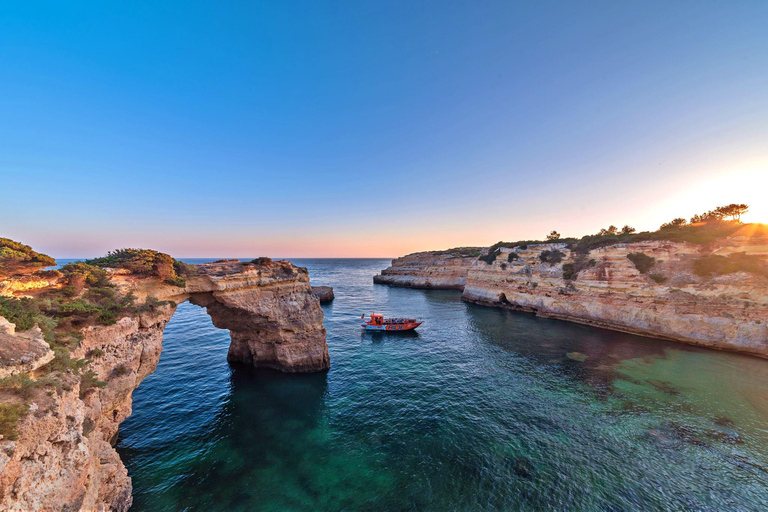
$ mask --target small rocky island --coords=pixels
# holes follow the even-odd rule
[[[132,392],[156,367],[162,350],[163,330],[179,303],[188,301],[206,308],[215,326],[231,330],[230,361],[289,372],[315,372],[327,370],[330,364],[320,301],[310,286],[308,272],[287,262],[261,258],[251,262],[227,261],[191,266],[160,252],[125,248],[94,260],[68,264],[57,270],[41,270],[56,263],[53,259],[10,239],[0,239],[0,476],[0,510],[127,510],[131,504],[131,480],[113,445],[121,422],[131,414]]]
[[[612,227],[582,238],[561,239],[557,236],[545,241],[500,242],[482,250],[478,256],[463,256],[455,250],[416,253],[393,260],[391,266],[374,277],[374,282],[419,288],[454,287],[461,290],[463,300],[483,305],[526,311],[542,316],[581,323],[614,330],[768,357],[768,230],[765,225],[744,224],[716,218],[690,223],[678,218],[655,232],[635,233],[629,226],[622,231]]]
[[[333,288],[329,286],[312,286],[312,294],[317,297],[321,304],[325,304],[329,303],[333,301],[335,297],[334,296]]]

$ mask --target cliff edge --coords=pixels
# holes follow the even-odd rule
[[[231,261],[189,266],[154,251],[126,250],[86,263],[67,264],[48,278],[46,287],[27,273],[9,272],[0,278],[4,295],[0,295],[0,322],[0,371],[5,378],[0,379],[0,510],[127,510],[131,504],[131,480],[113,445],[121,422],[131,414],[133,390],[156,368],[162,348],[163,330],[179,303],[188,300],[207,309],[215,325],[232,332],[228,360],[293,372],[326,371],[329,361],[322,311],[317,298],[312,294],[307,271],[285,262],[261,258],[252,262]]]

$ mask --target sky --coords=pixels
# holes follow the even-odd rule
[[[492,244],[500,240],[541,239],[554,228],[564,236],[582,236],[612,224],[652,230],[675,217],[687,217],[733,201],[751,205],[743,221],[768,221],[768,1],[530,1],[312,1],[45,2],[5,1],[0,8],[0,234],[59,258],[92,257],[120,247],[154,248],[179,257],[259,256],[286,257],[392,257],[416,251]]]

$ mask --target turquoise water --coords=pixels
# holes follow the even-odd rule
[[[387,260],[294,260],[309,269],[313,284],[334,286],[337,299],[324,308],[332,368],[327,374],[291,375],[231,366],[226,362],[228,332],[214,328],[204,309],[182,303],[165,331],[164,351],[156,371],[134,392],[133,415],[123,423],[117,447],[134,482],[134,510],[437,510],[765,510],[768,506],[768,360],[700,349],[461,302],[459,292],[411,290],[371,284],[372,275],[389,264]],[[387,315],[416,316],[426,320],[416,334],[361,333],[359,316],[374,309]]]

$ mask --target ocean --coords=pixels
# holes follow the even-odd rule
[[[121,426],[117,448],[133,480],[134,511],[423,510],[765,510],[768,506],[768,360],[703,349],[462,302],[458,291],[404,289],[372,284],[372,276],[390,263],[384,259],[294,259],[296,265],[308,267],[313,285],[332,285],[337,299],[323,307],[332,367],[327,373],[298,375],[228,365],[229,332],[214,328],[204,309],[184,302],[165,329],[164,349],[157,369],[134,392],[133,413]],[[407,333],[364,333],[360,327],[360,315],[374,310],[389,316],[413,316],[425,319],[418,331]]]

